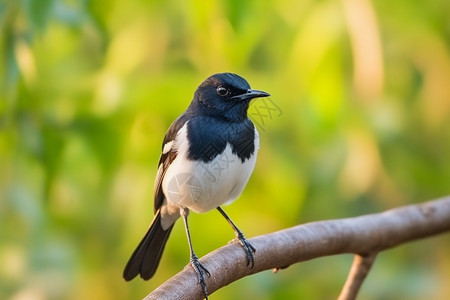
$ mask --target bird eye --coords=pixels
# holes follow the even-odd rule
[[[217,87],[216,92],[217,90],[218,95],[223,96],[224,96],[228,95],[229,91],[229,90],[222,86],[218,86],[220,87]]]

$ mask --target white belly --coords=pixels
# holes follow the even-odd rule
[[[206,163],[189,160],[187,158],[187,141],[185,138],[186,130],[185,125],[180,131],[179,135],[176,142],[183,141],[177,145],[178,153],[177,157],[167,169],[162,185],[163,191],[168,201],[178,206],[186,207],[195,212],[201,213],[214,209],[223,204],[235,200],[242,192],[249,179],[255,165],[259,141],[257,131],[255,135],[255,153],[243,163],[236,155],[232,153],[231,147],[228,143],[225,150],[210,162]]]

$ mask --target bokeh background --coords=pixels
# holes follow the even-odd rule
[[[188,264],[188,248],[181,221],[175,226],[156,276],[149,283],[138,279],[126,284],[121,277],[123,267],[145,231],[153,215],[153,183],[164,134],[172,121],[185,110],[201,80],[216,72],[231,71],[246,77],[254,88],[268,90],[272,98],[255,100],[249,113],[260,130],[261,148],[255,172],[241,198],[225,209],[249,238],[310,221],[373,213],[450,194],[450,0],[411,1],[327,0],[238,1],[0,0],[0,298],[17,300],[66,299],[140,299]],[[362,289],[359,299],[448,299],[450,292],[450,240],[448,234],[404,245],[381,254]],[[232,284],[213,294],[213,299],[336,299],[350,267],[352,255],[341,255],[298,264],[276,274],[267,271]],[[235,235],[217,211],[190,217],[194,245],[199,257],[227,243]]]

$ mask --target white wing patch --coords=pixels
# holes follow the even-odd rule
[[[162,154],[166,154],[171,150],[174,143],[174,140],[168,142],[164,145],[163,149]]]

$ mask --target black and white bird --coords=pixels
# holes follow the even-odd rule
[[[146,280],[150,279],[155,273],[168,237],[177,219],[183,217],[190,250],[190,263],[197,273],[205,298],[207,294],[205,276],[210,274],[200,263],[192,247],[187,218],[190,210],[201,213],[216,209],[222,214],[234,229],[237,241],[241,244],[246,253],[247,265],[253,268],[255,248],[248,242],[243,234],[222,209],[220,205],[231,202],[239,197],[247,183],[255,165],[259,143],[259,135],[254,125],[247,115],[250,101],[255,98],[271,96],[263,91],[253,90],[245,79],[233,73],[219,73],[209,77],[197,88],[191,103],[185,112],[173,122],[165,135],[154,188],[154,203],[155,215],[150,227],[126,265],[123,275],[124,279],[128,281],[139,275]]]

